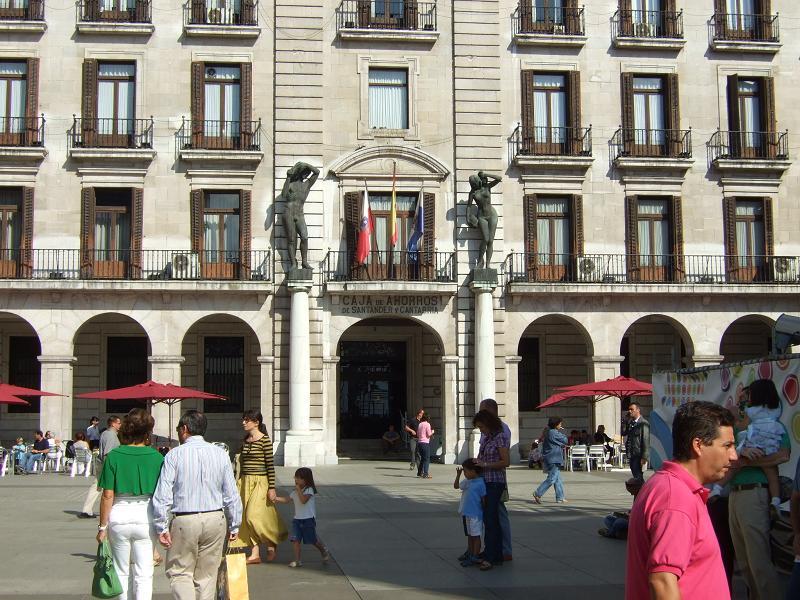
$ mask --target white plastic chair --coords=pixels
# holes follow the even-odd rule
[[[573,462],[577,460],[584,463],[586,471],[591,471],[590,462],[586,445],[576,445],[571,447],[570,446],[569,457],[569,470],[573,472]]]
[[[70,477],[74,477],[81,474],[88,478],[92,474],[93,458],[92,451],[81,447],[74,448],[75,458],[73,459],[70,473]]]
[[[626,452],[624,444],[619,444],[616,450],[617,454],[616,455],[618,463],[618,467],[621,469],[624,468],[625,463],[627,459]]]
[[[0,446],[0,457],[3,457],[0,461],[0,477],[5,477],[9,464],[9,457],[11,453]]]
[[[606,451],[604,445],[592,445],[589,447],[588,458],[590,465],[593,460],[595,463],[595,467],[597,470],[604,469],[610,469],[611,465],[606,460]]]
[[[55,472],[59,472],[61,465],[61,460],[63,456],[63,453],[60,446],[52,443],[49,451],[42,462],[42,471],[45,472],[49,468]]]

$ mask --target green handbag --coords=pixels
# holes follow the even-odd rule
[[[94,567],[94,572],[92,586],[92,595],[97,598],[107,599],[116,597],[123,593],[123,589],[114,567],[110,546],[107,539],[104,539],[98,546],[96,561]]]

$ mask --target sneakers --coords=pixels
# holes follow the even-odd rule
[[[465,558],[460,562],[462,567],[470,567],[476,565],[480,565],[482,561],[477,556],[466,554]]]
[[[556,503],[565,504],[569,502],[565,499],[560,499],[562,500],[556,500]]]
[[[466,560],[470,555],[469,556],[469,551],[466,551],[460,555],[456,560],[457,560],[460,562]]]
[[[302,567],[303,564],[302,561],[291,561],[288,566],[291,568],[295,568]]]
[[[321,559],[323,563],[324,564],[328,564],[331,558],[330,552],[326,549],[322,554]]]
[[[603,537],[612,537],[608,529],[604,527],[598,530],[598,534]]]
[[[83,512],[82,512],[77,515],[78,518],[83,519],[92,519],[97,518],[97,515],[89,513]]]
[[[410,463],[409,470],[413,470],[416,469],[416,463]]]

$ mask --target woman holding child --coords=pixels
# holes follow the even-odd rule
[[[488,570],[494,565],[503,565],[502,538],[499,513],[501,500],[506,488],[506,475],[505,470],[509,465],[509,440],[503,429],[501,420],[494,414],[484,409],[479,411],[473,419],[473,425],[479,429],[482,434],[476,465],[481,469],[486,488],[486,504],[484,510],[484,557],[487,564],[481,564],[481,570]]]

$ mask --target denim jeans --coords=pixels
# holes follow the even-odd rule
[[[429,475],[430,455],[430,444],[426,442],[417,442],[417,449],[419,453],[419,458],[418,475]]]
[[[487,482],[486,485],[487,492],[484,513],[484,552],[486,560],[494,563],[503,561],[502,532],[499,515],[502,495],[505,488],[505,483]]]
[[[409,437],[410,459],[411,457],[410,464],[412,465],[416,465],[418,461],[418,457],[417,438],[412,436]]]
[[[22,463],[22,468],[27,472],[31,472],[33,469],[34,463],[39,462],[40,464],[46,455],[44,454],[39,454],[27,453],[24,457]]]
[[[499,506],[499,517],[502,534],[502,540],[503,556],[511,556],[512,554],[511,532],[508,511],[504,502],[501,502]]]
[[[547,490],[553,485],[555,488],[556,501],[560,501],[564,500],[564,488],[560,473],[560,465],[553,464],[555,465],[544,465],[548,468],[547,477],[543,483],[538,487],[534,493],[538,497],[542,497]]]
[[[795,562],[793,566],[786,596],[786,600],[797,600],[800,596],[800,562]]]
[[[630,469],[633,477],[639,479],[643,479],[643,473],[641,461],[642,461],[642,456],[629,456]]]

